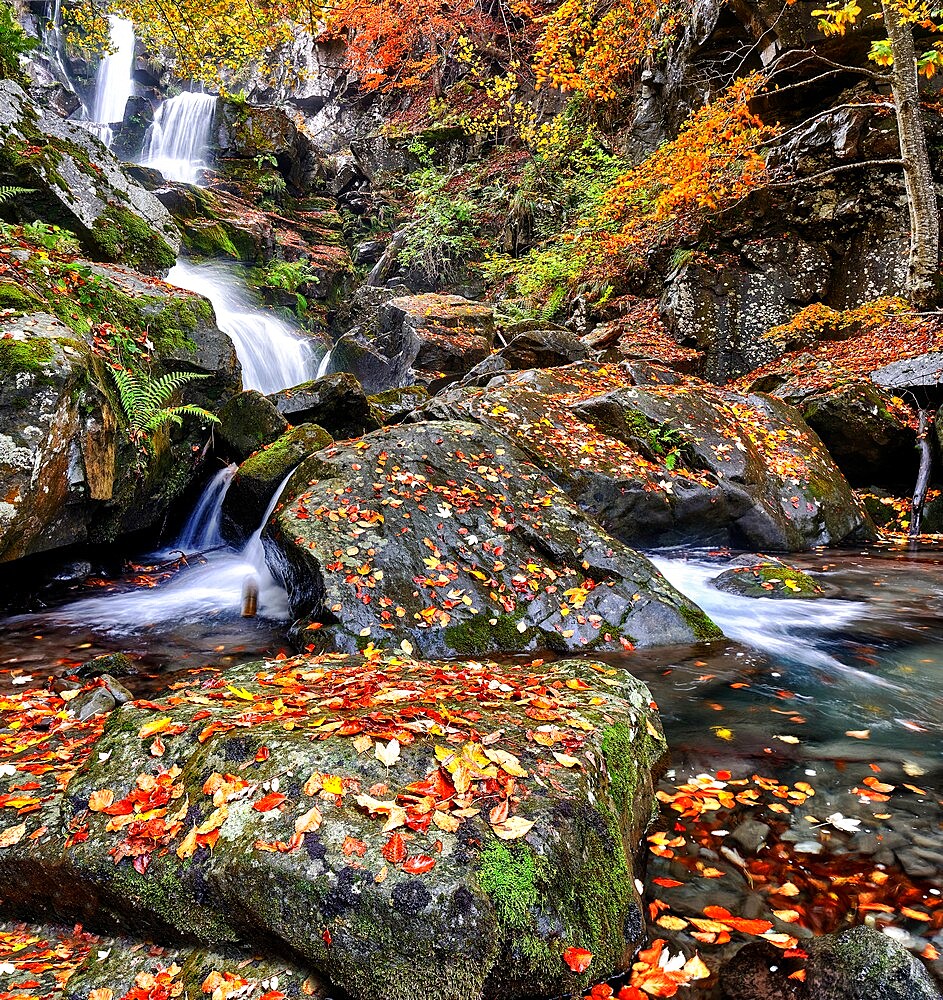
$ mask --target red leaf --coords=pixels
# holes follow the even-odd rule
[[[363,857],[366,853],[367,849],[367,845],[363,841],[350,836],[346,836],[342,844],[343,853],[348,857],[355,854],[359,857]]]
[[[427,872],[433,868],[435,864],[435,859],[428,855],[420,854],[409,858],[403,865],[403,870],[410,874],[421,874]]]
[[[266,812],[276,809],[281,803],[285,801],[286,796],[280,793],[273,792],[266,795],[261,799],[253,804],[253,809],[260,812]]]
[[[593,957],[592,953],[585,949],[574,947],[569,947],[563,953],[563,959],[566,965],[573,971],[577,973],[584,973],[589,967]]]
[[[406,858],[407,852],[405,843],[402,837],[399,833],[394,832],[381,850],[382,855],[392,864],[401,864]]]

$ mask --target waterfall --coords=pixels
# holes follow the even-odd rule
[[[321,378],[327,375],[329,366],[331,361],[332,351],[334,349],[328,349],[321,359],[316,374],[315,378]]]
[[[216,96],[201,93],[185,92],[164,102],[159,108],[154,122],[149,130],[142,159],[142,165],[158,169],[168,180],[197,184],[201,171],[204,169],[216,107]]]
[[[127,102],[133,94],[133,81],[132,77],[135,46],[135,36],[132,22],[112,15],[108,17],[112,52],[104,57],[99,66],[96,80],[93,105],[89,116],[91,127],[109,148],[113,140],[113,131],[111,126],[124,120]]]
[[[317,368],[311,342],[297,330],[272,313],[260,310],[253,305],[230,271],[213,265],[199,265],[180,260],[168,275],[167,282],[205,296],[213,303],[219,328],[231,338],[242,366],[244,387],[269,394],[314,378]]]
[[[202,552],[225,545],[221,532],[221,515],[223,501],[237,468],[237,464],[230,464],[216,474],[205,489],[184,527],[176,543],[176,547],[185,552]]]
[[[257,529],[241,550],[230,547],[214,548],[206,553],[202,562],[182,569],[169,581],[151,589],[137,589],[123,593],[103,595],[80,600],[56,611],[56,619],[86,628],[97,628],[111,634],[135,634],[161,624],[198,623],[213,615],[240,616],[245,583],[250,579],[258,586],[259,600],[258,613],[261,617],[284,621],[289,617],[288,597],[284,589],[267,568],[261,536],[290,477],[290,472],[278,487]],[[225,493],[231,484],[234,466],[217,475],[207,488],[188,524],[188,529],[202,507],[207,538],[218,524]],[[165,558],[169,553],[163,552],[155,555]]]

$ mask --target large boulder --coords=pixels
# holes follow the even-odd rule
[[[242,461],[259,450],[273,443],[289,430],[289,422],[277,409],[270,399],[256,390],[246,390],[231,399],[220,413],[220,433],[223,441],[237,460]]]
[[[462,380],[464,384],[485,385],[494,376],[509,372],[538,368],[552,368],[590,359],[593,353],[576,335],[566,330],[534,328],[512,334],[506,346],[492,354],[477,365]]]
[[[0,300],[19,310],[0,317],[0,451],[0,484],[4,489],[0,513],[0,560],[10,560],[43,551],[89,542],[110,542],[120,535],[154,527],[197,478],[210,429],[201,421],[189,419],[182,428],[158,433],[151,440],[151,453],[143,468],[125,429],[126,421],[109,368],[107,329],[121,326],[130,338],[149,338],[151,369],[157,376],[174,370],[207,376],[187,387],[181,399],[214,411],[240,387],[239,367],[231,341],[216,328],[211,307],[203,298],[117,267],[75,262],[68,271],[46,257],[25,255],[14,262],[9,286],[0,287]],[[80,275],[88,305],[63,296],[59,282]],[[25,289],[18,302],[3,294],[3,287],[18,287]]]
[[[379,424],[372,412],[366,395],[356,377],[347,373],[335,373],[278,392],[269,397],[280,414],[293,424],[315,423],[323,427],[337,438],[350,438],[377,428]]]
[[[12,201],[11,210],[17,210],[18,201],[27,222],[39,218],[77,233],[87,252],[96,259],[125,264],[149,273],[159,273],[173,267],[180,239],[169,213],[152,194],[131,179],[115,158],[89,130],[38,108],[14,81],[0,79],[0,183],[34,189],[27,199]]]
[[[492,309],[484,304],[470,301],[459,296],[429,293],[395,298],[379,307],[379,331],[373,346],[394,364],[399,387],[414,382],[439,386],[466,374],[490,354],[494,339],[494,322]]]
[[[25,740],[42,763],[24,796],[32,807],[4,824],[0,846],[0,892],[9,910],[46,910],[52,917],[212,943],[216,949],[266,943],[309,963],[341,989],[362,1000],[425,1000],[570,995],[627,967],[645,932],[633,858],[653,811],[652,771],[667,749],[648,689],[629,674],[586,659],[548,663],[428,662],[372,652],[364,656],[300,657],[201,673],[146,701],[122,705],[109,716],[78,721],[65,698],[49,691],[28,692],[0,702],[0,795],[23,783],[17,753]],[[593,953],[590,971],[575,974],[566,960],[571,947]]]
[[[515,446],[485,428],[466,422],[404,424],[316,454],[298,469],[283,494],[283,504],[263,538],[271,559],[286,584],[294,613],[307,625],[302,641],[345,651],[400,642],[428,656],[536,649],[616,649],[716,638],[720,633],[703,613],[670,587],[649,562],[611,537],[584,515]]]
[[[333,441],[331,435],[323,428],[315,424],[305,424],[292,428],[273,442],[252,455],[239,466],[226,492],[222,507],[222,524],[225,537],[241,541],[247,539],[258,527],[279,485],[307,456],[329,446]]]
[[[800,412],[825,445],[833,459],[851,483],[856,486],[912,486],[916,479],[918,460],[916,433],[909,408],[890,391],[864,380],[854,380],[835,384],[815,391],[805,397],[799,405]]]
[[[473,419],[507,435],[613,535],[630,544],[727,544],[750,549],[792,551],[872,537],[873,525],[828,453],[795,409],[774,397],[723,390],[648,363],[613,365],[585,363],[545,371],[535,370],[496,378],[485,388],[450,389],[431,402],[425,413],[447,419]]]

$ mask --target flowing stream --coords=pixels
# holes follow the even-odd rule
[[[271,312],[264,311],[253,304],[246,290],[240,283],[232,268],[218,264],[196,264],[180,260],[167,277],[169,283],[204,295],[213,305],[219,326],[233,341],[242,366],[244,387],[269,394],[314,378],[318,370],[318,359],[310,341],[295,328]]]
[[[124,120],[128,101],[133,95],[134,86],[132,77],[135,47],[135,36],[132,22],[110,14],[108,19],[112,51],[102,59],[97,72],[94,94],[94,101],[89,113],[90,126],[107,146],[111,146],[114,135],[112,126]]]

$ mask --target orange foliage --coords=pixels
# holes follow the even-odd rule
[[[495,25],[474,0],[458,0],[454,3],[446,3],[441,0],[338,0],[331,6],[327,23],[327,32],[344,38],[347,42],[346,61],[359,74],[361,86],[367,90],[417,87],[422,85],[439,64],[443,54],[453,46],[462,35],[485,36],[494,33]]]
[[[618,0],[614,3],[601,5],[595,0],[564,0],[548,18],[534,59],[538,82],[562,89],[581,92],[594,99],[607,100],[617,97],[617,88],[627,82],[656,49],[669,43],[682,20],[683,0]]]
[[[728,208],[767,180],[766,162],[759,151],[761,144],[776,133],[750,110],[749,103],[761,90],[766,80],[760,73],[736,81],[721,96],[692,115],[675,140],[665,144],[642,163],[620,177],[603,200],[601,217],[615,228],[613,232],[600,234],[601,247],[612,255],[630,250],[641,252],[663,242],[695,235],[705,212]]]

